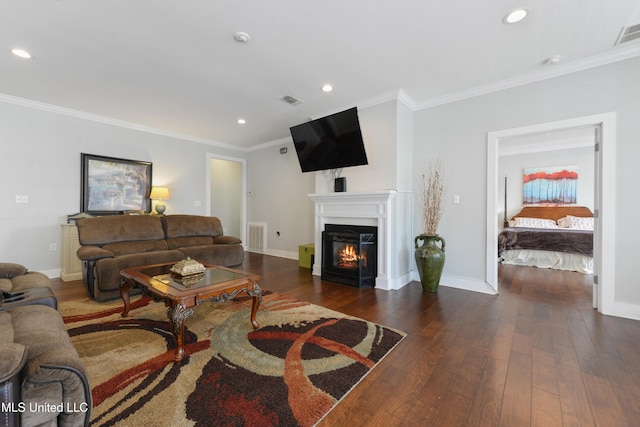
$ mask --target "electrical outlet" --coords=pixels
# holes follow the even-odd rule
[[[52,251],[57,251],[57,244],[55,243],[50,243],[50,245],[49,250]]]
[[[15,198],[15,203],[20,204],[27,204],[28,202],[28,195],[16,195]]]

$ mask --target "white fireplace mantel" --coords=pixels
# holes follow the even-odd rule
[[[317,193],[308,195],[315,202],[315,259],[313,269],[313,275],[321,275],[322,235],[326,224],[378,226],[378,232],[378,269],[376,281],[376,288],[388,290],[398,289],[410,281],[410,271],[412,265],[410,261],[411,245],[412,241],[410,236],[411,218],[410,193],[405,193],[394,190],[381,190],[383,191],[361,192]]]

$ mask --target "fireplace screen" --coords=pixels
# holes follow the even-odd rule
[[[377,227],[360,226],[331,225],[327,224],[323,233],[322,266],[322,278],[328,280],[359,287],[374,287],[377,270]]]

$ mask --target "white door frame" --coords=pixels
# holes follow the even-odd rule
[[[487,166],[487,188],[486,283],[498,293],[498,272],[497,251],[499,194],[498,159],[500,140],[517,136],[530,135],[584,127],[600,127],[601,138],[599,152],[595,157],[596,169],[596,181],[594,208],[599,214],[595,221],[594,262],[597,267],[598,285],[594,285],[594,305],[602,314],[613,314],[615,310],[615,239],[616,145],[616,112],[602,114],[491,132],[487,136],[488,149]]]
[[[211,153],[207,153],[206,160],[207,181],[206,182],[206,211],[208,216],[211,216],[211,160],[213,159],[231,161],[240,163],[241,167],[242,185],[241,209],[240,236],[238,236],[243,243],[244,249],[247,249],[246,239],[247,221],[247,159],[225,156]]]

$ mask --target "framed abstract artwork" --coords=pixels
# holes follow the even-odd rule
[[[572,205],[577,203],[577,193],[578,177],[577,166],[563,166],[559,167],[525,168],[523,172],[523,205],[553,206]]]
[[[152,177],[152,163],[148,162],[101,156],[81,153],[81,212],[96,215],[121,214],[126,211],[138,211],[151,212],[151,201],[149,197],[151,189]]]

